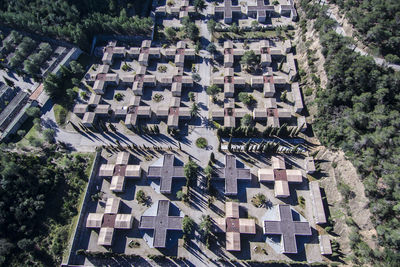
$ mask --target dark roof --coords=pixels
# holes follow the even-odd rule
[[[237,168],[236,164],[236,160],[235,156],[231,155],[226,155],[225,159],[226,163],[225,164],[225,168],[217,168],[215,173],[215,177],[225,179],[225,194],[230,195],[237,195],[238,191],[238,189],[237,180],[241,179],[246,180],[251,180],[250,170],[249,169]]]
[[[224,14],[224,18],[232,18],[232,13],[235,12],[241,12],[241,7],[240,5],[236,6],[232,6],[232,0],[225,0],[224,2],[224,6],[215,7],[215,11],[218,12],[223,12]]]
[[[102,228],[106,227],[110,228],[114,228],[116,218],[117,214],[104,214],[103,219],[102,225],[101,226]]]
[[[297,253],[296,235],[311,235],[311,229],[308,222],[293,221],[292,213],[290,205],[279,205],[280,221],[264,221],[264,234],[277,234],[282,235],[283,253]]]
[[[239,222],[239,218],[226,218],[226,232],[240,232]]]
[[[125,176],[126,172],[127,165],[116,165],[114,168],[114,176]]]
[[[184,178],[184,170],[182,166],[174,166],[175,155],[171,154],[165,154],[164,156],[163,165],[161,166],[150,166],[148,169],[148,177],[153,178],[160,178],[160,192],[162,193],[169,194],[171,193],[172,185],[172,179],[175,178]]]
[[[0,114],[0,131],[4,131],[7,127],[14,119],[19,112],[20,112],[23,106],[27,103],[28,99],[28,94],[25,92],[20,91],[11,101]]]
[[[157,216],[142,216],[140,220],[139,227],[141,229],[154,229],[153,240],[153,246],[157,248],[164,248],[166,245],[166,238],[168,230],[182,230],[182,217],[176,216],[169,216],[170,200],[159,200],[158,203]]]

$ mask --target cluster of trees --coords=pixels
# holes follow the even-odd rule
[[[165,36],[166,39],[171,42],[174,42],[181,39],[185,39],[187,38],[193,41],[197,41],[199,38],[199,30],[194,21],[192,21],[190,17],[184,17],[182,20],[182,27],[165,27],[163,32]]]
[[[79,155],[72,156],[68,155],[64,156],[55,150],[55,146],[46,149],[39,153],[31,154],[17,154],[2,149],[0,156],[0,207],[0,266],[55,266],[60,264],[62,253],[68,241],[68,231],[71,218],[77,214],[77,202],[86,182],[87,176],[85,172],[88,159]]]
[[[71,83],[75,86],[79,85],[80,79],[84,72],[82,65],[75,61],[71,61],[68,67],[62,66],[60,70],[60,75],[50,73],[47,77],[44,82],[44,89],[51,99],[58,103],[66,104],[66,106],[71,105],[78,93],[71,88]]]
[[[332,2],[337,4],[346,11],[346,16],[351,24],[356,28],[361,35],[361,38],[365,44],[378,48],[380,53],[385,56],[386,59],[393,62],[400,63],[400,30],[399,26],[400,2],[396,0],[369,0],[357,1],[333,0]]]
[[[221,127],[217,129],[217,136],[220,137],[226,137],[224,138],[231,137],[238,138],[251,137],[260,138],[275,137],[292,138],[297,137],[304,125],[296,127],[290,127],[285,123],[280,126],[281,127],[276,127],[268,126],[261,132],[255,127],[250,126],[242,127],[244,126],[238,127],[230,127],[232,128],[225,127]]]
[[[30,57],[23,62],[24,67],[23,70],[28,74],[32,76],[34,76],[38,74],[42,65],[48,58],[52,53],[52,49],[49,43],[43,43],[39,45],[39,51],[36,53],[30,55]]]
[[[11,68],[15,68],[19,66],[28,56],[35,48],[37,44],[34,40],[29,37],[23,37],[22,41],[21,42],[18,46],[14,55],[10,60],[9,65]]]
[[[400,185],[399,181],[400,173],[399,165],[400,143],[399,133],[400,129],[400,73],[376,65],[372,58],[360,55],[349,48],[350,41],[337,34],[332,28],[333,22],[320,7],[308,0],[302,0],[301,5],[308,19],[316,19],[314,26],[319,33],[328,81],[326,89],[318,90],[316,100],[318,107],[314,128],[321,142],[327,146],[341,148],[351,160],[360,175],[365,187],[366,194],[370,201],[370,210],[373,215],[372,220],[376,227],[379,243],[385,249],[372,251],[361,239],[356,241],[353,247],[356,262],[367,263],[375,262],[379,265],[394,266],[400,261],[400,237],[398,233],[400,228]]]
[[[112,0],[97,1],[91,0],[24,0],[18,1],[8,0],[4,0],[0,2],[0,18],[1,24],[27,31],[46,35],[67,40],[76,44],[84,49],[88,49],[92,38],[96,34],[121,34],[138,35],[151,33],[151,28],[153,24],[151,17],[145,17],[141,18],[137,16],[133,17],[127,14],[134,12],[135,5],[148,5],[149,1],[136,1],[120,0],[122,1]]]

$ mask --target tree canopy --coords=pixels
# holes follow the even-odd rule
[[[43,34],[73,42],[82,48],[88,49],[93,36],[100,33],[104,34],[108,33],[138,35],[151,33],[151,28],[153,23],[150,17],[146,17],[140,18],[137,16],[126,15],[129,13],[134,13],[135,6],[140,5],[144,7],[150,8],[151,4],[147,1],[136,1],[133,5],[131,1],[123,0],[119,1],[111,0],[96,1],[92,0],[21,0],[17,1],[9,0],[4,0],[0,2],[0,24],[35,33]]]

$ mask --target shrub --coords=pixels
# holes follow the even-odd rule
[[[201,137],[197,139],[196,142],[196,146],[200,148],[206,148],[208,144],[207,140],[205,138]]]
[[[124,95],[120,93],[116,93],[118,94],[115,94],[114,99],[118,101],[122,101],[124,97]]]
[[[153,101],[158,102],[156,103],[163,101],[161,100],[165,100],[164,99],[163,95],[162,95],[158,93],[156,93],[153,97]]]
[[[165,65],[162,65],[158,66],[157,70],[161,73],[165,73],[167,70],[167,66]]]

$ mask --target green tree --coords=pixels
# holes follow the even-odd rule
[[[207,87],[206,92],[208,95],[212,96],[212,100],[215,101],[216,95],[221,92],[221,88],[214,84],[210,85],[212,86]]]
[[[196,13],[200,12],[198,11],[202,12],[206,7],[206,4],[204,0],[194,0],[193,5],[195,8]]]
[[[171,41],[175,40],[177,33],[175,29],[171,27],[167,27],[164,29],[164,33],[167,39],[167,40]]]
[[[182,229],[184,234],[191,234],[193,232],[195,224],[194,220],[189,217],[190,216],[185,215],[182,221]]]
[[[260,63],[260,57],[256,55],[254,51],[252,50],[248,50],[250,51],[245,51],[240,61],[240,64],[244,65],[247,69],[255,69]]]
[[[200,109],[197,103],[195,102],[193,102],[191,107],[190,110],[190,114],[192,118],[197,117],[199,115]]]
[[[214,34],[214,33],[216,29],[217,23],[216,24],[215,20],[211,19],[207,22],[207,27],[208,31],[212,34]]]
[[[40,115],[40,108],[38,107],[29,107],[28,109],[27,107],[26,114],[29,116],[34,118],[38,118]]]
[[[254,97],[250,94],[244,92],[240,92],[238,96],[239,100],[247,106],[248,106],[252,105],[255,101]]]
[[[214,54],[217,50],[215,44],[211,42],[211,43],[208,44],[206,48],[206,49],[209,53]]]
[[[251,115],[250,114],[246,114],[242,117],[241,122],[241,126],[244,127],[248,127],[252,126],[253,122],[253,119]]]

